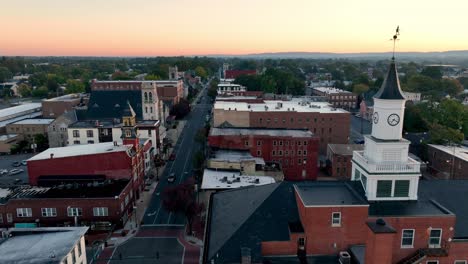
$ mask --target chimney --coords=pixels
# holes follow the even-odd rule
[[[52,152],[50,155],[50,159],[53,159],[54,154]]]
[[[365,257],[365,263],[393,263],[392,259],[393,247],[393,243],[396,233],[395,229],[386,223],[383,219],[379,218],[374,222],[367,222],[368,229],[367,234],[366,248]]]

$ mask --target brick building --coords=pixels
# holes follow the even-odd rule
[[[447,146],[428,144],[428,154],[429,168],[434,171],[434,175],[438,178],[443,179],[468,179],[468,148],[466,147]]]
[[[0,227],[11,227],[19,224],[23,224],[27,223],[42,226],[63,226],[84,225],[91,226],[91,230],[109,230],[112,225],[122,226],[127,221],[129,216],[133,210],[133,206],[135,202],[135,196],[132,190],[134,182],[131,180],[108,180],[104,181],[91,183],[77,183],[60,185],[49,187],[21,186],[8,189],[0,189]]]
[[[42,108],[43,117],[50,118],[55,118],[65,113],[73,110],[77,106],[86,105],[89,99],[89,97],[83,94],[70,94],[62,96],[44,100],[41,102]]]
[[[225,101],[216,101],[213,111],[214,126],[265,128],[302,129],[307,129],[320,138],[319,147],[320,152],[326,154],[327,145],[331,143],[338,144],[344,144],[348,143],[349,132],[350,128],[350,113],[344,110],[330,107],[328,103],[320,102],[313,102],[309,101],[305,98],[294,98],[288,101],[270,100],[266,100],[262,103],[229,102]]]
[[[208,140],[208,144],[211,148],[239,150],[248,150],[255,157],[260,157],[269,162],[274,162],[280,164],[286,180],[315,180],[317,176],[318,140],[310,131],[306,130],[280,129],[259,129],[237,128],[212,128]]]
[[[6,132],[9,134],[18,134],[22,135],[26,139],[32,139],[35,135],[39,134],[47,136],[48,130],[49,125],[55,120],[53,119],[26,119],[19,121],[6,125]]]
[[[353,156],[353,151],[361,151],[364,149],[364,145],[360,144],[329,144],[327,151],[327,169],[330,176],[341,179],[351,179],[352,167],[351,161]]]
[[[336,88],[332,87],[315,87],[312,91],[314,95],[319,96],[323,96],[327,98],[327,101],[335,107],[338,107],[348,109],[355,109],[357,106],[357,95],[351,92]]]

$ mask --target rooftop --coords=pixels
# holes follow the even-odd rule
[[[9,124],[14,123],[21,120],[34,118],[42,116],[42,112],[33,112],[35,113],[25,114],[27,115],[22,115],[9,119],[3,120],[5,121],[0,121],[0,127],[4,127]]]
[[[440,216],[453,214],[451,212],[441,207],[435,202],[431,200],[424,199],[420,199],[416,201],[388,201],[374,202],[370,204],[369,211],[369,216],[380,216],[384,217],[393,216]]]
[[[28,104],[24,104],[7,108],[3,109],[0,110],[0,120],[3,120],[8,117],[13,115],[20,114],[23,112],[32,111],[40,111],[42,106],[41,103],[26,103]]]
[[[307,112],[330,113],[350,113],[342,109],[338,109],[331,106],[326,102],[317,102],[311,101],[306,98],[293,98],[289,101],[275,100],[266,100],[262,103],[231,102],[227,101],[216,101],[214,107],[215,111],[217,109],[236,111],[267,112],[265,111],[274,112]]]
[[[219,82],[218,87],[240,87],[243,85],[231,83],[220,83]]]
[[[221,170],[205,169],[204,171],[201,189],[229,189],[250,186],[256,186],[268,184],[275,183],[275,181],[272,177],[264,176],[255,176],[241,175],[239,171],[231,171]]]
[[[400,87],[400,85],[398,75],[394,58],[393,57],[389,66],[389,69],[380,89],[374,96],[375,99],[394,100],[405,100],[405,96],[404,96]]]
[[[44,100],[45,101],[49,102],[64,101],[73,101],[81,99],[82,96],[83,98],[83,94],[69,94],[65,95],[57,97]]]
[[[345,93],[352,94],[352,92],[336,88],[332,87],[314,87],[313,89],[324,93],[331,94]]]
[[[18,134],[7,134],[3,135],[0,135],[0,141],[5,141],[11,139],[17,138],[18,136]]]
[[[259,98],[256,96],[217,96],[216,99],[216,101],[227,101],[244,100],[256,100]]]
[[[336,206],[351,205],[368,205],[367,201],[364,199],[349,186],[342,182],[314,182],[313,184],[309,184],[297,185],[294,186],[302,202],[306,207],[309,206],[338,205]]]
[[[444,152],[448,154],[456,157],[468,162],[468,147],[463,146],[459,147],[455,146],[449,146],[439,145],[429,144],[429,146]]]
[[[0,243],[0,263],[31,264],[62,263],[67,261],[63,260],[81,239],[87,231],[89,227],[42,227],[33,229],[27,228],[13,228],[8,231],[11,236]]]
[[[28,161],[42,160],[46,159],[50,159],[52,154],[54,159],[67,157],[89,155],[106,153],[117,152],[127,152],[132,147],[129,145],[119,145],[115,146],[113,142],[107,142],[103,143],[92,144],[82,145],[75,145],[63,147],[54,148],[50,148],[32,157]]]
[[[59,198],[113,198],[120,195],[130,181],[124,180],[113,181],[109,180],[107,181],[98,181],[86,183],[74,183],[59,185],[51,187],[23,186],[19,186],[8,188],[0,188],[0,203],[5,203],[9,200],[14,199],[36,199]]]
[[[69,128],[106,128],[121,127],[121,123],[115,123],[111,121],[105,120],[84,120],[82,121],[78,121],[70,125],[69,124]]]
[[[353,155],[353,151],[359,151],[364,150],[364,145],[362,144],[328,144],[329,147],[333,153],[340,155]]]
[[[19,121],[12,124],[23,125],[48,125],[54,121],[54,119],[26,119]]]
[[[135,90],[93,90],[91,93],[87,111],[86,115],[86,119],[91,120],[117,118],[121,119],[123,115],[128,101],[134,109],[137,119],[142,119],[142,102],[141,91]]]
[[[300,138],[309,137],[314,137],[313,133],[308,130],[304,129],[278,129],[246,128],[212,128],[210,131],[210,136],[237,136],[252,135],[256,135],[276,137],[302,137]]]
[[[265,163],[263,159],[264,158],[256,157],[252,156],[249,151],[233,150],[218,150],[213,153],[213,157],[209,158],[212,160],[225,161],[235,162],[239,162],[245,160],[255,160],[256,164],[259,164],[264,165]]]

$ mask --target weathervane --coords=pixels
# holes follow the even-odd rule
[[[399,26],[397,26],[395,34],[392,39],[389,40],[393,40],[393,54],[392,59],[394,59],[395,51],[396,41],[399,40],[398,37],[400,34],[399,30]]]

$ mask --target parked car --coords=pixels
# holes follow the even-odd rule
[[[21,163],[21,165],[26,166],[27,164],[27,160],[22,160]]]
[[[170,162],[171,161],[174,161],[176,157],[177,156],[173,153],[171,153],[169,157]]]
[[[3,175],[8,174],[8,170],[6,169],[0,169],[0,175]]]
[[[175,182],[176,178],[175,173],[171,173],[168,177],[167,180],[170,184],[171,183]]]
[[[16,184],[22,183],[22,180],[20,179],[15,179],[14,182]]]
[[[22,169],[13,169],[9,171],[10,176],[11,175],[15,175],[23,172],[25,171]]]
[[[12,165],[13,167],[17,167],[21,166],[21,162],[17,161],[15,163],[14,161]]]

